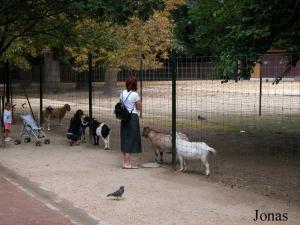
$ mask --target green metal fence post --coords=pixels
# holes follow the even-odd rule
[[[177,71],[177,59],[176,52],[173,48],[172,52],[171,61],[171,65],[172,83],[172,164],[173,170],[176,170],[176,89]]]
[[[262,104],[262,74],[260,70],[260,76],[259,81],[260,85],[259,92],[259,116],[261,116]]]
[[[140,69],[139,73],[140,79],[140,99],[142,103],[143,100],[143,60],[141,56],[140,63]],[[140,112],[140,118],[142,118],[142,109]]]
[[[6,59],[5,64],[5,84],[6,90],[5,88],[6,92],[6,101],[9,102],[10,100],[10,87],[11,89],[10,84],[10,68],[9,63]]]
[[[92,52],[89,52],[88,55],[88,89],[89,97],[88,95],[89,101],[89,117],[92,118],[93,116],[92,99]],[[89,134],[90,141],[92,141],[92,131],[90,127]]]
[[[42,126],[43,122],[43,55],[40,56],[40,57],[39,78],[39,82],[40,88],[39,86],[40,107],[39,111],[40,115],[40,126]]]

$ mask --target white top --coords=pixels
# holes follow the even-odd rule
[[[125,106],[129,112],[135,113],[139,115],[139,111],[136,108],[135,103],[140,100],[140,98],[137,92],[133,91],[127,92],[129,91],[125,90],[120,94],[120,98]],[[129,94],[129,98],[128,96]],[[126,99],[127,97],[127,101]]]
[[[4,111],[3,118],[3,122],[6,123],[12,123],[12,114],[11,110],[9,110],[5,109]]]

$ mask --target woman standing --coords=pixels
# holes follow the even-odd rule
[[[129,121],[121,120],[121,150],[123,154],[123,169],[136,169],[139,167],[132,165],[130,157],[131,153],[141,153],[142,150],[141,145],[140,127],[139,122],[139,114],[142,109],[142,103],[139,96],[137,92],[137,78],[133,76],[129,76],[126,80],[126,89],[120,94],[120,98],[123,103],[129,112],[131,112],[131,117]]]

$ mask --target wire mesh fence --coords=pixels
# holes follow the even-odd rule
[[[170,60],[162,61],[160,65],[154,68],[149,68],[141,63],[141,70],[131,70],[127,68],[118,69],[92,65],[87,72],[78,71],[69,65],[52,63],[44,60],[43,64],[33,65],[31,69],[24,71],[10,64],[9,71],[9,80],[7,84],[7,70],[1,65],[1,86],[2,105],[7,99],[7,92],[14,106],[14,117],[17,122],[20,113],[33,113],[36,120],[40,121],[42,111],[49,107],[65,111],[61,119],[57,118],[50,120],[50,133],[64,137],[69,125],[69,120],[78,109],[82,109],[86,115],[92,115],[97,120],[106,123],[111,129],[111,149],[120,149],[120,121],[115,118],[114,107],[119,100],[121,91],[125,89],[125,80],[130,74],[138,77],[138,91],[143,104],[143,109],[140,114],[141,131],[146,127],[154,131],[167,135],[172,139],[172,130],[176,124],[176,130],[187,137],[192,142],[204,142],[217,151],[216,157],[207,157],[210,166],[211,180],[228,184],[232,186],[239,185],[256,189],[260,192],[270,192],[270,186],[274,187],[277,194],[289,198],[300,196],[300,191],[288,192],[288,190],[297,190],[300,182],[299,173],[300,125],[300,63],[293,68],[276,84],[275,79],[285,72],[288,56],[284,54],[276,55],[263,55],[260,63],[255,65],[247,78],[239,77],[239,71],[248,70],[250,65],[236,63],[233,76],[224,76],[221,65],[214,57],[180,58],[173,59],[175,63]],[[150,162],[155,159],[155,150],[151,143],[142,132],[143,161]],[[195,173],[206,172],[204,163],[199,160],[187,161],[188,171]],[[187,153],[192,153],[194,147],[186,142],[182,142],[183,150]],[[171,154],[163,154],[165,166],[173,163]],[[176,76],[176,89],[172,89],[173,85],[174,71]],[[171,119],[175,108],[176,118]],[[70,105],[70,112],[65,106]],[[165,152],[173,150],[169,147]],[[285,184],[290,184],[288,188]]]
[[[138,77],[138,92],[142,100],[143,106],[140,121],[142,132],[145,127],[172,137],[172,124],[176,123],[176,130],[186,135],[191,142],[204,142],[217,151],[217,157],[208,157],[211,172],[215,174],[213,179],[224,183],[228,179],[234,182],[243,182],[249,185],[257,173],[264,173],[262,177],[256,177],[262,185],[268,186],[263,177],[274,177],[272,182],[280,189],[282,180],[289,183],[292,175],[298,179],[292,184],[296,187],[299,182],[298,166],[300,145],[300,67],[299,63],[277,82],[275,80],[283,74],[287,64],[287,54],[276,55],[263,55],[260,62],[250,69],[248,64],[237,65],[233,76],[224,76],[219,64],[214,57],[177,58],[175,64],[168,60],[161,62],[161,66],[156,68],[148,68],[142,64],[140,70],[107,68],[93,65],[89,71],[81,72],[68,65],[60,65],[51,73],[44,70],[53,70],[53,64],[48,66],[34,65],[29,72],[11,68],[11,97],[16,113],[29,112],[31,107],[36,119],[39,120],[41,108],[44,112],[48,106],[64,109],[65,105],[69,104],[71,111],[67,110],[61,121],[57,119],[51,119],[51,132],[60,135],[64,135],[68,128],[69,119],[77,109],[81,109],[87,114],[92,113],[94,118],[109,125],[111,129],[111,149],[120,149],[120,121],[115,118],[114,112],[114,106],[118,102],[121,91],[125,89],[125,81],[128,76],[133,75]],[[149,140],[142,136],[143,161],[151,161],[155,159],[154,148]],[[204,171],[199,160],[194,162],[188,162],[188,170],[197,173]],[[172,120],[172,99],[176,96],[176,120]],[[238,76],[241,69],[251,71],[246,79]],[[172,163],[172,155],[164,154],[163,158],[166,165]],[[175,74],[171,72],[176,71],[176,91],[172,90],[172,79]],[[191,154],[193,146],[186,143],[188,147],[182,149]],[[42,107],[40,99],[41,95],[40,74],[42,74]],[[3,78],[1,94],[5,91]],[[284,167],[276,177],[272,175]],[[93,86],[89,88],[89,75]],[[88,97],[91,90],[92,98]],[[171,152],[170,148],[164,152]]]
[[[172,84],[171,61],[162,62],[160,68],[146,68],[142,64],[143,70],[137,70],[106,68],[102,66],[95,66],[91,69],[92,91],[92,112],[94,117],[104,121],[108,121],[116,126],[120,123],[115,118],[113,111],[121,90],[125,88],[124,82],[129,75],[136,75],[139,80],[139,87],[138,91],[142,99],[143,109],[141,113],[142,125],[167,133],[171,133],[172,119],[172,94],[176,96],[176,120],[177,129],[189,133],[193,140],[211,139],[215,135],[207,135],[211,132],[234,132],[254,134],[266,133],[263,138],[257,138],[261,141],[271,134],[286,134],[290,137],[295,136],[295,140],[280,144],[283,149],[296,149],[300,147],[297,140],[300,105],[300,68],[299,63],[286,74],[282,81],[275,85],[273,81],[284,72],[287,62],[287,55],[283,54],[279,55],[272,54],[263,56],[260,63],[255,66],[250,75],[250,79],[232,79],[224,77],[214,57],[180,58],[176,59],[176,70],[177,74],[176,87],[176,93],[172,93]],[[10,67],[10,80],[11,84],[10,95],[14,105],[21,110],[32,111],[36,119],[40,118],[40,106],[45,111],[45,107],[62,108],[66,104],[70,105],[71,112],[66,112],[65,123],[77,108],[89,113],[89,98],[88,71],[80,72],[67,65],[49,63],[44,61],[44,65],[34,65],[31,70],[24,71],[14,66]],[[40,103],[40,72],[48,76],[42,76],[42,107]],[[5,83],[4,76],[2,76],[2,83]],[[58,121],[52,125],[58,125]],[[270,148],[274,148],[270,143]]]

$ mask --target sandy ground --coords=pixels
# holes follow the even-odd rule
[[[11,144],[5,149],[0,149],[0,163],[46,188],[67,199],[110,224],[120,224],[124,225],[139,224],[201,224],[205,225],[264,224],[285,224],[296,225],[300,222],[299,206],[292,202],[279,200],[234,187],[228,187],[212,182],[212,176],[207,178],[202,175],[193,173],[184,174],[177,172],[172,172],[168,166],[160,168],[141,168],[137,170],[121,170],[120,152],[117,148],[107,151],[102,150],[99,146],[95,147],[87,144],[70,148],[62,136],[51,136],[51,144],[38,148],[32,143],[15,146]],[[255,210],[262,212],[273,212],[288,213],[288,222],[254,222]],[[124,199],[117,201],[106,198],[106,194],[118,188],[121,185],[125,185]],[[140,162],[142,157],[137,157],[135,161]]]
[[[192,80],[190,81],[177,81],[177,114],[182,117],[195,118],[199,114],[210,118],[219,115],[258,115],[259,107],[259,82],[253,81],[241,81],[237,83],[230,81],[222,85],[220,80]],[[266,83],[264,82],[262,86],[262,115],[285,114],[292,115],[299,114],[300,108],[300,82],[281,82],[277,85],[272,85],[272,82]],[[150,82],[143,81],[143,92],[144,114],[154,116],[169,117],[171,113],[172,95],[171,81]],[[88,110],[88,91],[83,89],[63,89],[62,92],[54,94],[50,92],[44,92],[44,106],[52,105],[53,106],[60,106],[63,102],[68,103],[75,107],[79,107],[85,110]],[[118,93],[104,94],[102,88],[94,84],[93,93],[93,108],[95,113],[100,112],[106,116],[113,115],[113,108],[118,100]],[[38,93],[38,89],[28,90],[32,106],[36,108],[39,104]],[[19,97],[16,92],[15,103],[19,106],[26,102],[23,92]],[[119,82],[118,89],[123,89],[124,84]]]

